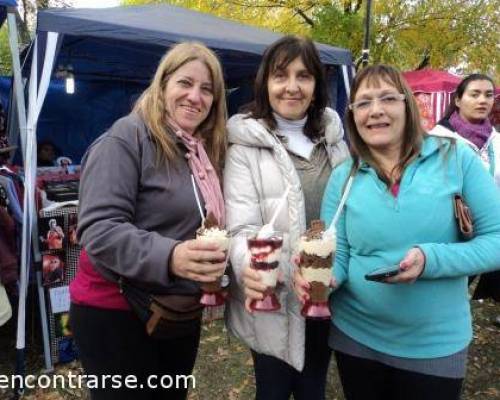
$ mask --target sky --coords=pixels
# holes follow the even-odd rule
[[[120,4],[120,0],[73,0],[73,7],[78,8],[99,8],[114,7],[119,5]]]

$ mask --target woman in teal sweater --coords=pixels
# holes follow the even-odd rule
[[[345,206],[337,225],[337,247],[333,272],[337,287],[331,299],[333,314],[330,345],[335,351],[344,392],[347,399],[433,399],[459,399],[466,366],[467,350],[472,337],[471,318],[467,288],[467,276],[492,270],[500,266],[500,192],[476,155],[466,146],[451,140],[426,136],[421,126],[416,104],[410,90],[398,71],[389,66],[377,65],[365,68],[357,76],[353,85],[346,119],[353,157],[333,171],[325,192],[322,207],[322,219],[329,223],[338,207],[347,179],[352,171],[354,178]],[[475,237],[468,241],[462,241],[455,220],[452,198],[460,193],[473,214]],[[378,268],[398,264],[400,273],[381,282],[367,281],[364,275]]]

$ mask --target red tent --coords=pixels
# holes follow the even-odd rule
[[[428,69],[409,71],[403,73],[403,74],[414,94],[418,104],[422,118],[423,127],[430,130],[442,117],[446,108],[450,102],[451,98],[462,78],[459,76],[443,71]],[[500,125],[500,88],[495,88],[496,98],[495,105],[491,117],[493,124]]]
[[[446,92],[450,93],[454,92],[462,78],[444,71],[428,69],[419,70],[404,72],[403,75],[414,92],[422,92],[426,93],[441,92]]]
[[[425,129],[430,130],[442,117],[445,110],[451,99],[453,93],[462,78],[444,71],[428,69],[409,71],[403,73],[416,98],[421,113],[423,125]]]

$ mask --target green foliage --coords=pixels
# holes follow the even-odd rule
[[[312,28],[311,33],[314,40],[324,43],[328,43],[336,46],[350,49],[354,55],[360,55],[363,43],[364,21],[365,15],[364,11],[355,13],[347,13],[336,4],[320,8],[314,15],[315,24]]]
[[[301,34],[308,34],[309,26],[310,21],[307,20],[312,16],[312,12],[317,5],[326,2],[323,0],[319,1],[289,0],[179,0],[123,0],[122,5],[139,5],[165,3],[191,9],[198,11],[212,14],[217,16],[247,24],[272,30],[278,32],[283,32]]]
[[[373,3],[371,23],[370,52],[370,62],[375,63],[382,62],[392,64],[404,70],[427,66],[439,69],[460,68],[465,72],[480,71],[496,76],[498,81],[500,70],[500,55],[498,41],[498,32],[500,13],[500,0],[485,1],[477,0],[429,0],[421,1],[387,0]],[[317,9],[314,15],[315,24],[311,30],[313,38],[319,41],[350,48],[355,57],[359,57],[363,41],[365,6],[355,8],[360,2],[348,1],[333,1],[329,4]]]
[[[11,75],[11,66],[12,62],[10,48],[8,38],[8,34],[7,23],[0,29],[0,75]]]
[[[500,0],[386,0],[372,2],[371,34],[370,39],[370,63],[383,62],[392,64],[404,70],[427,66],[440,69],[462,68],[463,72],[482,71],[500,78],[500,54],[498,42],[498,31],[500,15]],[[363,42],[366,1],[359,0],[165,0],[123,0],[124,5],[167,3],[192,9],[284,33],[298,33],[311,36],[318,41],[351,49],[355,58],[360,56]]]

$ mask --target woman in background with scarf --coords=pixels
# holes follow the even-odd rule
[[[430,134],[438,136],[455,138],[468,144],[479,156],[485,166],[494,178],[496,184],[500,189],[500,133],[496,131],[488,118],[494,105],[494,96],[495,86],[493,81],[489,76],[481,74],[471,74],[463,79],[458,86],[451,102],[446,111],[443,119],[431,130]],[[491,298],[500,303],[500,270],[481,275],[473,297],[475,299]],[[500,314],[495,319],[495,324],[500,325]]]
[[[80,189],[80,207],[77,234],[83,249],[76,278],[71,285],[71,323],[85,373],[99,378],[114,375],[125,377],[131,375],[137,379],[137,389],[113,389],[110,383],[91,390],[91,399],[186,399],[187,388],[150,388],[148,378],[165,376],[190,375],[194,365],[200,337],[200,318],[168,339],[158,339],[147,335],[145,325],[130,308],[117,282],[122,278],[150,294],[174,294],[194,297],[199,301],[199,282],[213,282],[223,274],[225,255],[217,245],[194,240],[202,221],[195,198],[193,176],[207,213],[213,214],[219,225],[224,226],[225,212],[218,176],[226,147],[225,129],[226,111],[223,76],[220,64],[214,53],[200,43],[183,43],[172,48],[161,61],[152,82],[142,95],[129,115],[119,120],[90,146],[83,159]]]

